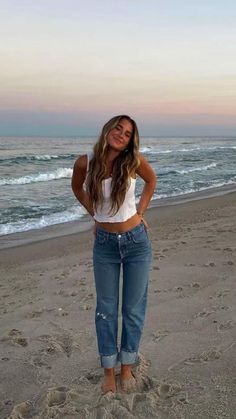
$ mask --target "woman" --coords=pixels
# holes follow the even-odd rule
[[[72,188],[76,197],[95,220],[94,232],[95,238],[93,253],[94,273],[97,297],[97,303],[95,319],[98,347],[101,359],[101,365],[104,369],[104,380],[102,386],[102,392],[116,391],[115,370],[116,362],[121,361],[121,373],[120,377],[122,390],[128,391],[135,386],[135,379],[132,373],[132,367],[137,360],[138,349],[144,321],[147,298],[148,279],[151,259],[151,246],[147,231],[147,224],[144,218],[144,213],[147,208],[153,194],[156,183],[156,176],[152,168],[139,152],[139,136],[136,124],[128,115],[115,116],[105,124],[100,137],[94,147],[93,155],[83,155],[75,162],[72,180]],[[120,351],[117,346],[119,291],[119,281],[121,264],[123,269],[122,316],[122,330]],[[136,210],[135,197],[135,190],[136,174],[144,180],[144,187]]]

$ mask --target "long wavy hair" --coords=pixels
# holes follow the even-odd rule
[[[97,210],[98,206],[102,206],[104,202],[104,199],[102,187],[102,182],[106,177],[107,173],[107,169],[106,165],[109,148],[107,141],[107,136],[112,129],[118,125],[121,119],[126,119],[131,123],[133,128],[130,140],[125,150],[121,151],[113,163],[111,187],[110,206],[110,214],[115,215],[118,211],[124,201],[126,192],[130,185],[130,178],[135,176],[135,172],[139,164],[138,152],[139,150],[139,134],[135,121],[126,115],[120,115],[112,118],[105,124],[99,137],[97,142],[94,146],[93,151],[93,156],[90,162],[86,182],[86,188],[94,208]]]

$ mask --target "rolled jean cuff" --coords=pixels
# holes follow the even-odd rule
[[[121,364],[126,365],[135,364],[137,362],[138,358],[138,353],[136,352],[130,352],[123,350],[121,350],[119,354],[119,360]]]
[[[101,358],[101,367],[106,368],[112,368],[116,366],[118,362],[118,355],[117,353],[109,356],[105,356],[101,355],[100,360]]]

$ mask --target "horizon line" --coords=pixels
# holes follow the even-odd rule
[[[15,137],[20,138],[30,138],[34,137],[47,138],[56,138],[60,137],[64,138],[87,137],[85,138],[94,137],[98,137],[100,133],[96,134],[80,134],[76,135],[66,134],[48,135],[44,134],[43,135],[37,134],[28,134],[24,135],[12,134],[1,134],[0,132],[0,138],[3,137],[11,138]],[[207,134],[203,134],[199,135],[195,134],[173,135],[174,134],[155,135],[151,134],[147,135],[145,134],[139,135],[140,138],[144,137],[155,138],[165,138],[172,137],[176,138],[189,137],[193,138],[202,137],[212,137],[217,138],[217,137],[221,138],[222,136],[229,137],[233,138],[236,137],[236,132],[235,135],[231,134],[211,135]]]

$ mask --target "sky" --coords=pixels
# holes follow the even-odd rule
[[[23,0],[0,0],[0,135],[27,136],[55,136],[96,135],[106,121],[115,115],[128,114],[136,120],[141,136],[161,136],[236,135],[236,0],[159,0],[46,0],[35,1]]]

